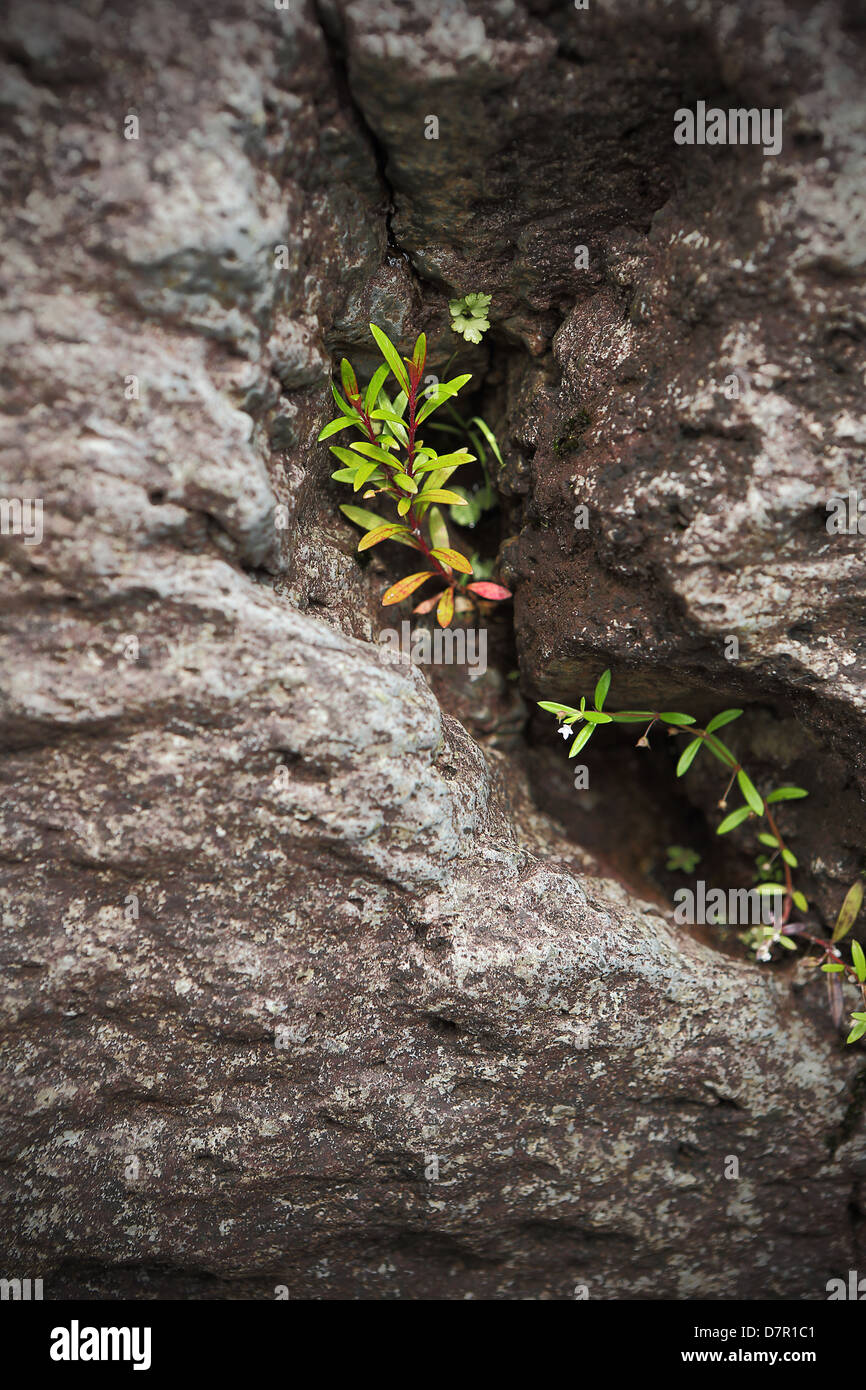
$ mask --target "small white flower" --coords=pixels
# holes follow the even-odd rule
[[[565,739],[567,739],[571,737],[573,731],[570,726],[564,724],[559,727],[558,733]]]

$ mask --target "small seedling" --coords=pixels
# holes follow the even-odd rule
[[[668,846],[666,852],[667,856],[666,869],[670,871],[679,871],[690,874],[701,860],[701,856],[694,850],[676,845]]]
[[[649,748],[649,735],[656,724],[664,725],[672,736],[687,734],[689,740],[678,759],[676,776],[683,777],[703,748],[724,766],[730,777],[717,808],[727,812],[716,829],[721,836],[748,822],[765,822],[768,829],[757,832],[758,841],[771,852],[757,860],[762,879],[757,886],[757,893],[778,895],[781,887],[775,876],[777,864],[783,875],[781,916],[771,926],[752,929],[741,936],[760,962],[770,961],[775,946],[796,950],[795,936],[822,952],[810,960],[827,975],[831,1014],[837,1028],[843,1016],[842,978],[857,987],[866,1010],[866,955],[857,940],[851,943],[851,963],[844,960],[838,946],[852,927],[863,901],[863,886],[858,880],[847,893],[831,941],[823,939],[802,923],[790,920],[794,908],[806,914],[809,905],[803,893],[795,888],[792,871],[798,867],[798,860],[786,843],[771,806],[808,796],[806,789],[783,785],[762,796],[731,749],[718,736],[717,731],[742,716],[742,709],[726,709],[712,718],[704,728],[698,728],[694,716],[674,711],[643,710],[603,711],[611,682],[611,672],[606,669],[596,685],[592,709],[588,709],[583,696],[578,709],[550,701],[539,702],[541,708],[557,717],[562,735],[570,737],[575,725],[581,725],[571,744],[569,758],[578,755],[601,724],[647,723],[636,745]],[[866,1011],[851,1013],[850,1044],[866,1035]],[[728,812],[728,798],[736,782],[744,803]]]
[[[449,302],[449,310],[452,321],[451,326],[453,331],[461,334],[466,341],[476,344],[481,342],[483,334],[490,326],[487,315],[491,301],[491,294],[471,293]]]
[[[422,615],[435,609],[439,626],[448,628],[455,613],[477,605],[479,601],[499,601],[512,597],[509,589],[488,580],[473,579],[473,564],[452,544],[440,506],[466,507],[466,498],[445,486],[459,467],[476,459],[464,446],[441,456],[419,436],[419,427],[444,403],[453,399],[472,377],[465,373],[424,392],[421,387],[426,359],[426,336],[422,333],[417,340],[411,357],[403,360],[386,334],[374,324],[369,326],[384,359],[362,395],[354,370],[345,358],[341,364],[342,395],[332,383],[332,391],[341,414],[322,428],[318,440],[327,439],[344,430],[356,429],[363,438],[351,441],[350,447],[328,446],[343,466],[332,474],[333,479],[351,484],[356,494],[363,489],[362,500],[378,496],[395,504],[398,520],[392,522],[364,508],[344,504],[340,510],[366,533],[357,546],[360,552],[389,539],[421,552],[426,566],[389,587],[381,599],[384,606],[401,602],[431,579],[439,581],[440,591],[419,603],[413,611]],[[391,373],[400,389],[392,400],[384,388]]]

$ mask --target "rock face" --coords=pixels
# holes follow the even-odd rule
[[[506,674],[513,660],[526,698],[573,695],[611,663],[621,704],[669,693],[702,713],[731,697],[752,707],[742,738],[769,773],[785,768],[815,787],[809,881],[825,913],[862,864],[862,538],[825,531],[825,496],[858,485],[862,468],[862,113],[856,84],[864,37],[852,8],[824,6],[819,24],[797,6],[608,3],[580,12],[548,3],[294,3],[286,10],[219,0],[130,14],[97,0],[75,7],[12,4],[2,38],[4,372],[0,498],[40,501],[42,534],[0,536],[2,1212],[0,1274],[44,1278],[46,1296],[401,1298],[815,1298],[863,1257],[863,1050],[841,1048],[805,966],[759,969],[672,925],[651,884],[631,891],[607,875],[606,845],[581,846],[545,813],[568,804],[548,749],[521,738],[525,707]],[[453,352],[446,297],[476,288],[494,293],[494,328],[481,348],[460,350],[504,443],[502,568],[516,580],[514,657],[500,628],[495,666],[475,687],[392,663],[376,645],[380,595],[400,556],[359,563],[316,435],[329,412],[331,361],[345,351],[366,371],[370,318],[404,342],[425,327],[439,368]],[[675,146],[672,111],[697,101],[785,108],[783,153]]]

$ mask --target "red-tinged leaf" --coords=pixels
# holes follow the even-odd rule
[[[467,589],[485,599],[492,600],[504,600],[512,597],[512,593],[506,588],[498,584],[486,581],[481,581],[467,584]]]
[[[439,601],[441,595],[438,593],[426,599],[425,599],[413,608],[413,613],[420,614],[426,614],[432,611]]]
[[[353,402],[359,395],[357,380],[353,369],[347,359],[343,358],[341,362],[341,380],[348,399]]]
[[[454,611],[454,592],[452,588],[449,588],[444,591],[439,599],[437,610],[437,621],[442,628],[448,627],[453,617]]]
[[[420,376],[426,361],[426,335],[422,332],[416,341],[412,360]]]
[[[466,557],[451,548],[437,548],[432,551],[432,555],[443,563],[460,572],[468,574],[473,574],[472,567]]]
[[[423,583],[434,575],[433,570],[413,573],[391,586],[384,594],[381,601],[383,605],[387,605],[401,602],[417,589]]]
[[[383,525],[367,533],[360,541],[358,547],[359,551],[365,550],[380,542],[393,537],[398,533],[410,534],[407,527],[392,523]]]

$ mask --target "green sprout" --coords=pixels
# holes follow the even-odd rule
[[[487,317],[492,295],[479,293],[471,293],[449,302],[449,309],[452,321],[451,326],[453,331],[461,334],[466,341],[477,344],[481,342],[483,334],[491,326]]]
[[[671,844],[666,850],[667,858],[666,867],[667,871],[679,871],[690,874],[701,860],[700,854],[689,848]]]
[[[826,974],[831,1014],[838,1028],[843,1014],[842,978],[855,987],[861,996],[864,1011],[851,1012],[852,1027],[846,1042],[853,1043],[866,1035],[866,956],[857,940],[850,942],[851,962],[845,961],[838,947],[853,925],[863,901],[863,886],[858,880],[846,895],[831,940],[824,939],[799,922],[790,920],[792,911],[808,912],[808,900],[794,885],[792,872],[799,862],[785,840],[777,822],[776,804],[808,796],[806,789],[783,785],[762,796],[731,749],[718,736],[718,730],[742,716],[742,709],[727,709],[714,716],[705,727],[698,727],[694,716],[674,711],[644,710],[603,711],[611,682],[610,670],[604,671],[596,686],[591,710],[582,696],[579,709],[554,701],[539,701],[540,708],[558,717],[561,735],[570,738],[575,726],[579,727],[571,744],[569,758],[578,755],[601,724],[647,723],[636,745],[649,748],[649,735],[656,723],[666,726],[671,736],[686,735],[689,740],[678,758],[676,776],[683,777],[703,749],[723,765],[730,778],[717,807],[727,812],[716,829],[723,836],[746,822],[764,822],[767,828],[757,833],[758,842],[771,852],[757,860],[762,879],[757,886],[757,893],[782,896],[781,914],[771,927],[756,928],[740,936],[761,962],[771,961],[774,945],[796,950],[795,936],[822,952],[809,960]],[[744,803],[728,811],[728,797],[735,783]],[[777,866],[785,879],[781,888],[776,879]]]

